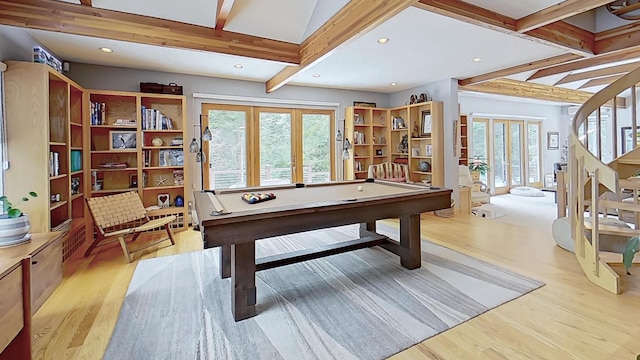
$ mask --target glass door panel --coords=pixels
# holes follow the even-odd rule
[[[246,129],[248,114],[247,110],[219,109],[211,109],[211,106],[207,105],[208,125],[212,135],[212,141],[204,143],[206,151],[208,145],[207,157],[205,155],[204,169],[209,170],[204,173],[204,184],[206,189],[221,189],[245,187],[247,183],[246,140]],[[199,133],[194,131],[194,137],[200,145]]]
[[[490,164],[489,147],[489,123],[487,119],[473,119],[472,126],[472,135],[471,139],[472,143],[472,155],[471,159],[476,158],[480,159]],[[480,174],[480,180],[487,184],[488,173],[486,174]]]
[[[306,183],[312,183],[327,182],[331,180],[331,116],[327,114],[302,113],[302,178],[295,180]]]
[[[280,112],[259,110],[258,115],[260,142],[259,148],[260,160],[260,186],[264,186],[282,184],[289,184],[293,182],[292,157],[292,112]]]
[[[510,187],[523,186],[524,170],[523,165],[524,161],[523,146],[523,122],[510,121],[509,124],[510,131],[509,136],[509,143],[510,151],[508,154],[508,163],[510,164],[509,171]]]
[[[495,190],[497,194],[507,193],[509,189],[509,183],[508,181],[509,177],[508,170],[509,166],[508,159],[508,122],[504,121],[494,121],[493,128],[494,126],[494,134],[493,159],[492,170],[493,170]]]
[[[527,124],[527,135],[528,157],[528,186],[541,187],[542,185],[542,169],[540,160],[541,158],[541,142],[540,123],[530,123]]]

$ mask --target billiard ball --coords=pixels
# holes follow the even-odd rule
[[[357,191],[362,191],[363,189],[364,188],[360,185],[357,186]]]

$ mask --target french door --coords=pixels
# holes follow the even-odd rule
[[[510,188],[524,185],[525,180],[524,157],[524,121],[493,120],[493,127],[493,167],[494,185],[496,194],[503,194],[509,192]]]
[[[275,185],[279,184],[325,182],[335,179],[335,152],[331,139],[334,132],[334,111],[324,110],[256,107],[231,105],[202,104],[203,128],[208,126],[213,136],[212,142],[204,142],[205,160],[202,165],[207,175],[203,180],[205,188],[216,189]]]

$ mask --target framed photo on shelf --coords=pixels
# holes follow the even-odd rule
[[[157,194],[158,202],[158,206],[162,208],[168,208],[170,205],[170,195],[167,193]]]
[[[110,141],[109,144],[110,150],[114,150],[135,149],[137,146],[137,138],[136,131],[109,131],[109,137]]]
[[[421,124],[420,135],[423,136],[430,136],[432,131],[432,116],[430,111],[422,111],[421,116]]]
[[[362,107],[371,107],[375,108],[377,105],[377,104],[372,102],[354,101],[353,104],[353,106]]]
[[[547,132],[547,149],[550,150],[555,150],[559,149],[559,132]]]

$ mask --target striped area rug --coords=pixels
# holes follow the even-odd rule
[[[256,281],[258,295],[257,316],[237,323],[233,321],[230,308],[230,279],[219,279],[216,249],[140,261],[131,280],[115,329],[105,354],[106,359],[383,359],[544,285],[538,282],[423,240],[423,264],[420,269],[408,270],[400,266],[398,257],[377,247],[365,249],[259,272]],[[258,242],[256,251],[259,257],[357,238],[357,225],[279,237]],[[379,225],[378,231],[397,239],[397,230]]]

